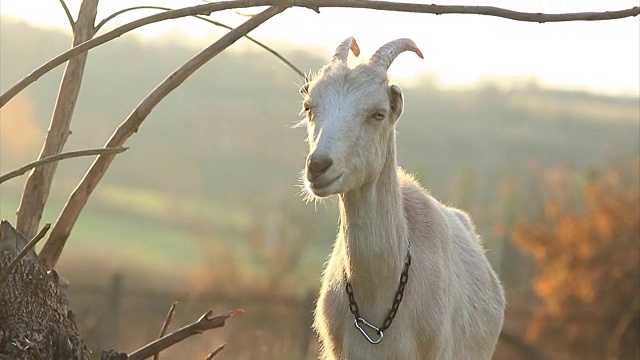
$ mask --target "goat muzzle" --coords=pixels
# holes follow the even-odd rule
[[[321,155],[312,155],[308,157],[307,166],[307,176],[308,180],[313,182],[326,173],[328,169],[333,165],[333,161],[330,157]]]

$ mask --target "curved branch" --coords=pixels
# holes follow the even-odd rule
[[[562,13],[556,14],[533,13],[516,11],[490,6],[479,6],[453,5],[449,6],[443,5],[427,4],[395,3],[387,1],[349,0],[303,0],[297,1],[293,0],[293,6],[303,6],[313,9],[317,7],[343,7],[415,13],[426,13],[438,15],[447,14],[457,14],[480,15],[490,16],[508,19],[517,21],[542,23],[551,22],[586,21],[612,20],[630,17],[634,17],[640,15],[640,7],[636,6],[632,8],[622,10],[599,12]]]
[[[610,20],[636,16],[640,15],[640,6],[617,11],[556,14],[529,13],[515,11],[489,6],[447,6],[420,4],[400,3],[385,1],[362,0],[230,0],[222,2],[209,3],[166,12],[143,18],[121,26],[111,31],[75,47],[44,64],[12,87],[0,96],[0,108],[23,89],[51,70],[73,57],[120,36],[139,27],[160,21],[194,15],[203,15],[222,10],[272,5],[278,5],[304,7],[317,11],[321,7],[357,8],[390,11],[437,14],[472,14],[499,17],[519,21],[543,23],[548,22],[583,21]]]
[[[72,30],[75,28],[75,21],[72,16],[69,9],[66,4],[64,0],[59,0],[68,20]]]
[[[32,169],[47,163],[72,158],[84,156],[107,154],[113,154],[122,153],[129,148],[123,147],[115,147],[113,148],[105,148],[84,150],[61,153],[43,158],[39,160],[29,163],[15,170],[0,176],[0,184],[6,181],[21,175]]]
[[[98,31],[108,22],[114,18],[120,15],[130,11],[148,8],[157,8],[154,6],[136,6],[134,7],[126,8],[115,12],[111,14],[99,22],[96,26],[96,31]],[[164,9],[162,10],[174,10],[172,9],[162,8]]]
[[[171,74],[150,93],[131,113],[112,135],[104,147],[118,147],[123,145],[138,129],[141,124],[156,106],[170,93],[179,86],[198,69],[249,32],[290,6],[286,4],[268,8],[262,12],[228,33],[193,57]],[[55,223],[46,243],[38,255],[47,269],[52,269],[58,261],[69,235],[89,197],[109,167],[115,156],[111,153],[98,156],[71,195]]]
[[[305,73],[302,71],[291,62],[270,47],[248,35],[245,35],[244,37],[273,55],[283,62],[303,79],[305,79]],[[117,16],[129,11],[144,9],[151,9],[169,11],[173,11],[176,9],[158,6],[137,6],[118,11],[103,19],[96,27],[96,31],[109,21]],[[191,15],[198,19],[229,30],[233,30],[234,28],[225,24],[207,18],[199,15]],[[244,15],[250,17],[255,15]]]

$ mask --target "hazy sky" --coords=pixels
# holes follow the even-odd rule
[[[320,15],[306,9],[288,9],[267,22],[253,32],[254,37],[275,45],[289,43],[300,48],[310,48],[329,58],[337,44],[347,36],[355,36],[362,51],[361,58],[353,61],[365,61],[383,43],[399,37],[412,37],[425,55],[425,61],[412,54],[402,55],[391,67],[390,76],[407,80],[422,72],[434,74],[443,85],[464,85],[488,78],[504,77],[521,79],[535,78],[544,84],[607,92],[640,94],[640,21],[639,17],[608,21],[536,24],[476,15],[443,15],[394,13],[369,10],[337,9],[322,9]],[[222,33],[217,28],[196,19],[168,20],[138,30],[134,33],[151,41],[181,41],[201,48],[215,39]],[[482,5],[492,5],[520,11],[550,13],[617,10],[640,5],[637,0],[609,1],[590,0],[584,1],[547,1],[485,1]],[[68,28],[68,23],[57,0],[1,0],[0,8],[1,14],[19,17],[33,24]],[[198,1],[164,0],[103,0],[99,9],[99,20],[116,10],[135,5],[152,5],[176,8],[203,3]],[[247,18],[229,11],[213,14],[212,18],[233,26],[243,22]],[[112,28],[134,18],[150,15],[152,11],[140,10],[118,18],[111,23]],[[462,5],[478,3],[467,1],[444,0],[435,3],[444,5],[455,4]],[[72,13],[76,15],[80,0],[67,0]],[[245,13],[256,13],[258,9],[245,9]],[[242,42],[236,49],[253,45]]]

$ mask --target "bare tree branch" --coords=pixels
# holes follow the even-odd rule
[[[177,302],[174,302],[171,306],[163,324],[158,338],[161,338],[165,336],[172,319],[175,312],[175,309],[177,305]],[[160,352],[157,352],[154,356],[154,360],[159,360],[160,354]]]
[[[175,71],[160,84],[140,103],[117,129],[104,147],[121,147],[129,137],[135,133],[141,124],[156,106],[161,101],[199,68],[246,34],[270,18],[285,10],[289,6],[285,5],[271,7],[252,18],[227,34],[192,58]],[[71,195],[54,225],[52,231],[39,255],[47,269],[52,269],[57,262],[72,229],[89,197],[103,176],[116,155],[110,154],[103,154],[97,158]]]
[[[125,147],[117,147],[115,148],[105,148],[84,150],[61,153],[40,159],[27,164],[17,169],[0,176],[0,184],[6,181],[19,176],[34,168],[50,162],[64,160],[64,159],[103,154],[108,153],[112,153],[114,154],[121,153],[129,149]]]
[[[59,0],[68,20],[72,30],[74,30],[75,26],[75,22],[64,0]]]
[[[135,351],[128,356],[127,360],[140,360],[145,359],[191,336],[199,334],[212,329],[223,327],[227,319],[243,314],[244,310],[238,310],[232,311],[216,316],[212,316],[212,311],[210,310],[199,318],[197,321],[182,328],[172,333],[154,341]]]
[[[514,11],[490,6],[448,6],[391,2],[387,1],[361,0],[238,0],[204,4],[153,15],[131,22],[73,48],[44,64],[12,87],[0,96],[0,107],[4,106],[7,102],[22,90],[48,72],[71,58],[118,37],[141,26],[165,20],[195,15],[203,15],[222,10],[281,4],[290,7],[304,7],[318,11],[320,7],[358,8],[388,11],[440,14],[472,14],[498,17],[520,21],[541,23],[548,22],[583,21],[610,20],[640,15],[640,6],[616,11],[555,14],[530,13]]]
[[[226,343],[224,343],[219,346],[212,352],[207,356],[205,360],[211,360],[223,350],[225,349]]]
[[[497,17],[519,21],[543,23],[550,22],[587,21],[610,20],[636,16],[640,14],[640,6],[622,10],[601,12],[588,12],[555,14],[533,13],[521,12],[490,6],[465,6],[453,5],[449,6],[430,4],[396,3],[385,1],[353,0],[301,0],[299,1],[293,0],[293,6],[302,6],[310,8],[333,7],[342,7],[368,9],[390,11],[434,14],[438,15],[447,14],[458,14],[481,15]]]
[[[87,56],[86,52],[68,62],[63,75],[47,133],[38,159],[61,153],[70,133],[70,124],[81,87]],[[28,238],[33,236],[37,232],[43,212],[50,190],[57,166],[57,162],[51,162],[37,168],[29,174],[25,183],[17,214],[16,229]],[[82,0],[73,32],[73,46],[76,46],[95,36],[94,25],[97,12],[98,0]]]
[[[24,247],[11,262],[0,274],[0,290],[3,288],[4,284],[9,277],[20,261],[46,234],[50,228],[52,224],[47,223],[36,236],[27,243]]]
[[[302,71],[291,62],[270,47],[248,35],[245,35],[244,37],[262,48],[276,57],[283,62],[303,79],[305,79],[305,73]],[[158,6],[137,6],[135,7],[127,8],[114,13],[101,21],[95,28],[99,30],[105,23],[119,15],[129,11],[143,9],[152,9],[168,11],[173,11],[176,9]],[[192,15],[193,17],[217,26],[225,28],[232,31],[234,28],[225,24],[210,19],[199,15]],[[254,15],[243,15],[249,17]]]

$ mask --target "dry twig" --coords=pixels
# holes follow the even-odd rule
[[[541,23],[548,22],[584,21],[610,20],[640,15],[640,7],[604,12],[591,12],[556,14],[530,13],[514,11],[490,6],[448,6],[391,2],[387,1],[359,0],[236,0],[203,4],[162,13],[143,18],[121,26],[109,32],[94,38],[61,54],[43,65],[24,78],[0,96],[0,107],[4,106],[7,102],[26,87],[57,66],[78,55],[142,26],[161,21],[195,15],[205,15],[213,12],[230,9],[272,5],[283,5],[287,7],[305,7],[318,12],[321,7],[355,8],[403,12],[439,14],[470,14],[491,16],[520,21]]]
[[[59,0],[71,27],[72,31],[75,27],[75,22],[72,15],[71,14],[69,9],[64,0]]]
[[[207,356],[205,360],[211,360],[223,350],[225,349],[226,343],[224,343],[219,346],[212,352]]]
[[[158,338],[161,338],[165,336],[172,319],[175,312],[175,309],[177,305],[177,302],[174,302],[171,306],[163,324]],[[159,360],[160,352],[159,352],[154,355],[154,360]]]
[[[20,261],[46,234],[51,226],[51,224],[47,223],[36,236],[27,243],[24,247],[16,256],[6,268],[0,274],[0,290],[3,288],[4,284],[7,280]]]
[[[145,359],[193,335],[201,334],[206,331],[224,326],[227,319],[244,314],[244,310],[238,309],[239,310],[232,311],[216,316],[212,316],[212,311],[209,311],[200,317],[197,321],[182,328],[172,333],[154,341],[135,351],[128,356],[128,360],[140,360]]]
[[[61,153],[40,159],[27,164],[17,169],[0,176],[0,184],[6,181],[19,176],[34,168],[50,162],[64,160],[64,159],[111,153],[115,154],[125,152],[128,148],[126,147],[118,147],[114,148],[109,148],[91,149]]]

